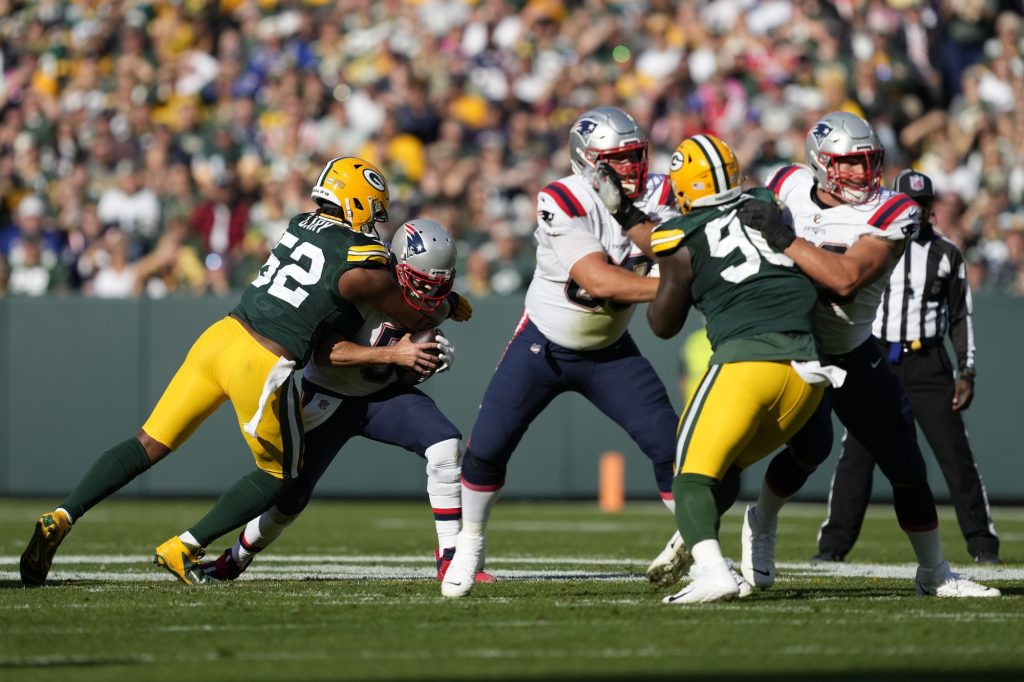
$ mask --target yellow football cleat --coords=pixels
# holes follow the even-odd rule
[[[191,586],[216,582],[207,576],[200,568],[199,561],[205,554],[205,550],[200,547],[192,547],[182,542],[179,536],[174,536],[156,548],[153,563],[164,568],[185,584]]]
[[[32,536],[20,560],[20,573],[23,584],[27,587],[36,587],[43,586],[51,566],[53,558],[59,546],[72,528],[71,520],[65,510],[59,509],[44,514],[37,520]]]

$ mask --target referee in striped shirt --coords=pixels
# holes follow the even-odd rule
[[[961,413],[968,408],[974,395],[975,352],[971,313],[972,303],[962,255],[953,243],[936,233],[930,221],[934,194],[931,178],[915,171],[904,170],[896,177],[895,190],[907,194],[922,206],[921,229],[892,273],[874,323],[873,336],[902,382],[916,419],[941,467],[969,553],[978,563],[999,564],[999,542],[991,517],[986,492],[967,438]],[[857,540],[871,492],[875,461],[862,444],[847,433],[831,487],[828,504],[828,517],[819,532],[817,561],[842,561]],[[948,332],[957,358],[956,377],[943,341]]]

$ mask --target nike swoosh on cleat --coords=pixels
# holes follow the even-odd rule
[[[881,361],[881,358],[878,358],[877,360],[872,363],[870,363],[870,365],[872,369],[877,368]]]

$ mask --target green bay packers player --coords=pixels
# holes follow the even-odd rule
[[[303,431],[301,406],[291,373],[306,363],[324,331],[362,323],[357,305],[370,305],[414,330],[434,326],[447,315],[460,322],[472,314],[468,301],[455,295],[432,313],[410,307],[388,269],[389,251],[376,237],[375,224],[387,221],[389,190],[382,173],[370,163],[350,156],[331,160],[319,176],[310,196],[319,207],[313,212],[296,215],[231,314],[210,326],[196,341],[138,434],[103,453],[57,510],[41,515],[19,565],[25,586],[43,586],[57,548],[84,513],[182,445],[201,423],[225,401],[231,401],[243,436],[255,459],[256,469],[235,483],[196,525],[158,546],[153,560],[188,585],[204,581],[197,565],[208,543],[266,510],[302,465]]]
[[[781,211],[770,192],[762,188],[742,192],[739,165],[730,146],[712,135],[697,135],[682,141],[671,159],[670,176],[683,215],[654,227],[650,247],[658,258],[660,277],[657,295],[648,307],[648,322],[657,336],[668,339],[680,330],[692,305],[704,314],[714,355],[680,419],[677,430],[674,487],[677,525],[693,556],[692,581],[679,592],[664,599],[666,604],[687,604],[726,600],[749,594],[751,589],[723,556],[718,540],[719,516],[731,506],[739,492],[739,472],[783,444],[813,413],[830,378],[838,382],[841,370],[820,367],[812,319],[816,298],[815,288],[789,258],[773,249],[751,225],[750,216]]]

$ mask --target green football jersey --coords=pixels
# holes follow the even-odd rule
[[[746,192],[734,201],[715,206],[697,208],[684,215],[661,223],[652,234],[652,248],[658,256],[666,256],[685,246],[689,249],[693,270],[691,288],[694,304],[706,317],[708,336],[715,351],[712,363],[749,360],[816,359],[817,355],[813,332],[813,315],[817,297],[814,286],[786,255],[773,249],[758,231],[741,224],[734,211],[743,202],[753,199],[775,202],[774,196],[767,189],[757,188]]]
[[[274,247],[256,279],[246,288],[239,303],[232,312],[261,334],[288,349],[301,366],[307,362],[322,331],[328,328],[341,328],[361,325],[361,317],[355,305],[341,297],[337,284],[343,271],[358,267],[387,267],[389,255],[388,249],[377,239],[347,228],[338,220],[322,214],[304,213],[292,218],[285,233]]]

